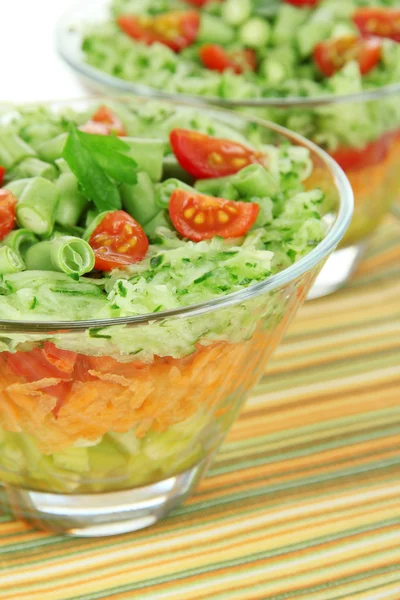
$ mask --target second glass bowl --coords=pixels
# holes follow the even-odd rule
[[[358,140],[356,145],[347,145],[332,154],[346,173],[353,188],[355,199],[354,217],[350,227],[336,252],[331,256],[318,278],[309,297],[314,298],[326,295],[340,288],[346,284],[364,253],[371,236],[400,193],[400,112],[397,108],[400,104],[400,84],[343,96],[334,95],[308,98],[300,97],[231,100],[215,97],[178,95],[114,77],[85,63],[81,49],[82,37],[76,25],[105,21],[108,16],[109,0],[96,0],[96,2],[87,2],[72,9],[64,16],[57,29],[57,43],[60,54],[73,69],[86,87],[101,93],[146,95],[154,97],[165,97],[193,103],[218,105],[277,123],[303,135],[326,149],[327,129],[333,131],[354,126],[356,114],[357,132],[352,131],[351,139]],[[383,103],[385,117],[372,135],[367,134],[369,119],[374,119],[378,108],[381,116]]]

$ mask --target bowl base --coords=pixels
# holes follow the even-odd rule
[[[130,532],[150,526],[166,515],[189,495],[206,469],[209,461],[204,461],[191,469],[169,478],[152,484],[134,489],[114,492],[72,495],[47,493],[10,486],[4,486],[4,508],[18,519],[26,520],[38,529],[79,537],[102,537]]]
[[[337,249],[327,260],[316,280],[307,297],[307,300],[313,300],[330,294],[345,286],[350,279],[354,271],[365,252],[368,243],[362,242],[348,247]]]

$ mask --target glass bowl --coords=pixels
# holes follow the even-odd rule
[[[324,240],[307,255],[289,268],[247,289],[184,308],[127,318],[85,321],[25,322],[0,320],[0,480],[12,512],[42,528],[73,535],[102,536],[135,530],[152,524],[185,499],[205,472],[249,392],[263,372],[269,358],[326,260],[341,240],[351,220],[353,203],[351,188],[344,174],[334,161],[314,144],[278,126],[224,111],[202,107],[202,112],[243,132],[256,122],[265,141],[289,141],[309,149],[320,184],[331,200],[332,210],[325,216],[328,232]],[[42,374],[51,355],[56,361],[59,354],[70,365],[64,382]],[[88,113],[95,99],[48,105],[53,112],[69,107]],[[171,341],[176,349],[179,335],[193,341],[190,355],[171,357]],[[150,363],[141,362],[134,357],[144,343],[154,358]],[[57,402],[51,390],[55,384],[65,386],[61,403]],[[163,101],[161,105],[183,110],[185,105]],[[150,99],[129,98],[118,102],[145,103]],[[13,116],[5,113],[0,119],[0,124]]]
[[[370,236],[374,232],[400,192],[400,114],[398,110],[393,112],[393,107],[400,104],[400,84],[348,95],[329,95],[308,98],[300,97],[245,99],[238,97],[227,99],[208,96],[190,96],[183,94],[174,94],[109,75],[85,63],[81,49],[81,34],[77,26],[104,21],[108,16],[109,0],[97,0],[83,3],[69,10],[60,21],[57,31],[57,46],[60,54],[76,73],[84,85],[93,91],[104,93],[144,94],[155,97],[161,97],[196,103],[218,105],[278,123],[305,136],[329,151],[329,130],[335,130],[335,121],[339,129],[345,129],[348,114],[349,128],[353,128],[355,111],[358,116],[358,132],[352,131],[352,139],[357,139],[357,148],[346,146],[346,153],[332,153],[346,173],[352,185],[355,198],[354,220],[336,252],[331,256],[308,297],[315,298],[328,294],[340,288],[348,281],[367,247]],[[375,108],[383,102],[387,109],[382,127],[376,128],[372,136],[368,130],[368,119],[374,118]],[[356,156],[350,151],[350,158],[348,150],[356,150]],[[365,150],[364,156],[359,157],[360,151]]]

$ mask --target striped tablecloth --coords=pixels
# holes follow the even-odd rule
[[[0,519],[0,600],[93,600],[97,599],[252,600],[359,600],[400,599],[400,222],[391,217],[377,235],[352,284],[344,291],[304,306],[266,374],[244,410],[196,495],[166,520],[148,530],[109,539],[94,540],[65,538],[35,531],[29,526],[3,515]]]

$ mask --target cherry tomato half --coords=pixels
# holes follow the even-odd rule
[[[236,202],[200,194],[194,194],[182,189],[176,189],[171,196],[169,204],[169,213],[174,226],[182,236],[196,242],[218,236],[225,238],[233,238],[242,236],[250,229],[256,220],[260,208],[256,203],[244,202]]]
[[[126,212],[118,210],[105,215],[90,237],[89,243],[95,254],[95,268],[104,271],[109,271],[113,269],[125,267],[140,261],[145,257],[149,245],[147,237],[139,223]]]
[[[201,47],[199,52],[201,60],[204,66],[211,70],[223,72],[231,68],[235,73],[240,74],[246,71],[255,71],[257,67],[257,60],[255,52],[250,49],[245,49],[231,52],[227,52],[222,46],[215,44],[206,44]]]
[[[325,41],[318,43],[314,50],[314,60],[317,66],[323,75],[330,77],[350,61],[355,60],[358,62],[362,74],[366,74],[377,65],[381,57],[381,41],[373,38],[369,39],[364,39],[360,37],[351,35]]]
[[[356,25],[362,34],[368,36],[375,36],[385,38],[389,38],[400,43],[400,10],[398,9],[366,7],[357,10],[353,16],[353,20]]]
[[[313,7],[317,5],[320,1],[321,0],[284,0],[285,2],[293,5],[297,7]]]
[[[343,169],[345,171],[352,171],[361,169],[378,164],[386,158],[389,152],[391,144],[394,138],[393,134],[389,133],[384,135],[377,140],[370,143],[362,149],[348,148],[340,148],[334,152],[330,153],[332,157]]]
[[[181,166],[196,179],[203,179],[226,176],[234,174],[250,164],[265,162],[265,156],[235,141],[215,138],[196,131],[181,129],[173,129],[170,134],[170,142],[174,153]]]
[[[102,105],[97,110],[89,121],[79,129],[87,133],[102,135],[109,135],[126,136],[127,134],[125,129],[119,117],[106,106]]]
[[[10,191],[5,188],[0,189],[0,241],[14,228],[16,217],[16,209],[17,199]]]
[[[208,4],[214,0],[185,0],[186,3],[200,8]],[[223,0],[219,0],[221,1]]]
[[[174,51],[179,52],[193,43],[196,39],[200,24],[200,15],[195,11],[190,11],[184,12],[174,11],[152,17],[148,16],[121,15],[117,20],[118,26],[129,36],[136,40],[144,43],[150,45],[157,42],[166,45]]]
[[[2,186],[4,178],[5,172],[6,174],[6,169],[0,165],[0,186]]]

